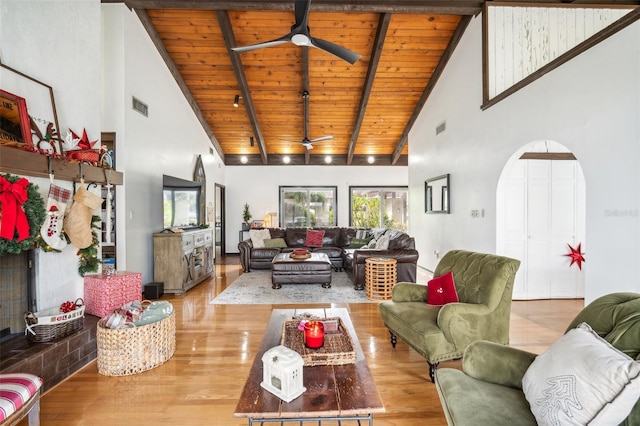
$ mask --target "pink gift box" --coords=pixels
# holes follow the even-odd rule
[[[136,300],[142,301],[142,273],[118,271],[111,274],[86,275],[84,278],[84,291],[85,313],[101,317],[105,316],[112,312],[117,308],[129,302]]]

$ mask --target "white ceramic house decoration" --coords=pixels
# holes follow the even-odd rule
[[[286,402],[289,402],[301,395],[306,389],[303,385],[303,368],[304,362],[301,356],[297,352],[282,345],[279,345],[267,350],[262,357],[263,367],[263,380],[261,384],[262,387]]]

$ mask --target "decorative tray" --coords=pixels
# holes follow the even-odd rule
[[[352,341],[340,318],[325,318],[320,321],[334,322],[336,324],[335,331],[325,331],[324,345],[317,349],[311,349],[306,347],[304,343],[304,332],[298,329],[300,323],[300,319],[285,320],[283,324],[283,328],[281,344],[299,353],[303,359],[305,366],[354,364],[356,359],[356,352]]]
[[[307,259],[311,257],[311,255],[310,253],[304,254],[297,254],[291,253],[289,256],[290,258],[295,259]]]

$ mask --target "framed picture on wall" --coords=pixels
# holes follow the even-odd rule
[[[52,87],[38,80],[4,64],[0,63],[0,89],[23,98],[28,106],[27,126],[29,127],[29,137],[25,140],[25,144],[36,150],[45,151],[51,154],[62,154],[60,144],[59,126],[53,91]]]
[[[0,89],[0,144],[15,145],[31,144],[30,130],[29,123],[29,118],[25,99],[21,97]]]

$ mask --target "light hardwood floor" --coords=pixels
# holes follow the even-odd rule
[[[209,301],[234,281],[241,273],[237,256],[226,256],[221,260],[227,264],[216,264],[214,278],[199,285],[182,296],[163,296],[173,303],[177,316],[177,348],[174,357],[162,366],[137,375],[121,377],[109,377],[98,374],[96,361],[90,364],[45,394],[41,401],[41,425],[46,426],[92,425],[247,425],[246,419],[234,418],[233,413],[272,309],[288,307],[292,305],[210,305]],[[388,334],[379,317],[376,303],[336,305],[348,309],[387,412],[373,417],[376,425],[447,425],[434,385],[429,381],[426,361],[400,341],[395,349],[391,347]],[[569,322],[583,308],[583,299],[576,300],[515,301],[512,308],[511,341],[513,346],[539,353],[561,336]],[[441,362],[441,367],[460,367],[460,361]],[[317,304],[309,307],[325,307],[329,305]]]

